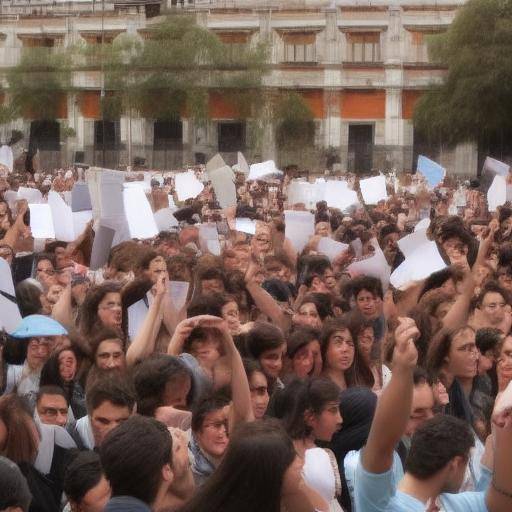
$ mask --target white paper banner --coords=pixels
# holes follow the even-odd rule
[[[123,190],[123,199],[125,212],[131,237],[139,239],[149,239],[154,237],[158,234],[158,230],[152,210],[143,189],[139,187],[129,188]]]
[[[304,249],[310,238],[314,233],[314,215],[309,212],[287,210],[284,212],[285,216],[285,237],[289,239],[297,252],[300,253]]]
[[[52,215],[50,206],[47,204],[29,204],[30,214],[30,225],[33,238],[44,239],[55,239],[55,233]]]
[[[366,179],[360,181],[360,189],[364,200],[367,205],[374,205],[383,200],[387,200],[386,181],[383,175],[378,176]]]
[[[204,186],[196,177],[194,171],[189,171],[177,174],[175,178],[175,185],[177,196],[179,201],[185,201],[186,199],[193,198],[197,197],[203,190]]]
[[[349,246],[350,245],[338,242],[328,237],[322,237],[319,242],[317,248],[318,252],[326,255],[332,263],[339,255],[348,250]]]

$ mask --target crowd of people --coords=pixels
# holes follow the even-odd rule
[[[342,212],[319,200],[314,211],[314,233],[300,252],[286,235],[284,210],[305,211],[307,204],[288,202],[290,176],[252,181],[237,173],[237,207],[220,209],[211,183],[195,198],[179,203],[171,176],[152,181],[148,199],[155,211],[168,205],[174,195],[176,227],[147,240],[126,240],[112,247],[104,267],[91,270],[91,254],[96,226],[92,221],[74,242],[32,239],[27,201],[6,193],[25,186],[64,194],[86,176],[73,169],[47,175],[10,175],[0,179],[0,257],[8,264],[16,295],[0,290],[2,298],[17,306],[22,318],[14,330],[3,332],[0,344],[0,511],[59,512],[142,511],[167,512],[386,512],[504,512],[512,510],[512,210],[507,204],[490,213],[478,182],[459,186],[449,180],[432,189],[416,175],[404,174],[388,184],[388,199],[370,207],[361,201]],[[355,273],[352,264],[382,253],[391,272],[405,261],[398,242],[412,232],[421,220],[447,266],[397,289],[383,275]],[[200,225],[215,226],[220,240],[220,254],[212,253],[200,239]],[[324,236],[346,245],[334,258],[321,252]],[[237,217],[255,220],[255,234],[237,231]],[[178,282],[187,297],[178,305],[172,284]],[[357,192],[357,177],[344,177]]]

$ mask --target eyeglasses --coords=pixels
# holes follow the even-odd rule
[[[44,338],[40,339],[36,338],[32,338],[28,346],[29,349],[35,351],[42,349],[45,350],[49,350],[50,346],[50,341]]]

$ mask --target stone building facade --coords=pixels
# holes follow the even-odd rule
[[[176,124],[130,115],[104,125],[98,112],[102,78],[99,70],[76,72],[72,80],[77,93],[68,95],[63,101],[58,124],[22,119],[0,127],[4,140],[14,127],[25,132],[25,142],[38,143],[43,166],[54,167],[76,161],[117,167],[139,158],[144,159],[148,167],[171,168],[201,161],[220,151],[228,161],[234,159],[237,150],[244,150],[250,159],[274,159],[282,166],[293,164],[318,170],[325,168],[327,159],[337,162],[336,168],[367,172],[373,169],[412,170],[417,154],[426,154],[439,160],[452,174],[471,175],[476,173],[478,155],[475,145],[467,144],[446,150],[434,135],[427,141],[416,136],[412,119],[415,102],[430,83],[441,80],[445,71],[429,61],[426,42],[428,36],[447,29],[463,0],[373,0],[303,1],[213,0],[168,0],[168,6],[156,0],[55,1],[41,0],[2,0],[0,16],[0,70],[17,65],[24,47],[44,45],[58,48],[81,40],[93,45],[101,41],[102,34],[107,42],[125,32],[142,38],[166,7],[194,12],[199,24],[216,33],[227,45],[254,44],[262,40],[270,44],[270,72],[262,78],[266,87],[299,92],[315,116],[315,144],[300,154],[289,154],[276,147],[275,135],[271,127],[265,129],[263,151],[255,152],[251,145],[251,121],[240,119],[219,95],[210,96],[210,119],[206,126],[196,126],[186,117]],[[61,126],[72,127],[76,136],[62,138]],[[103,149],[103,129],[107,143]]]

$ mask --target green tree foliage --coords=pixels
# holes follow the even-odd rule
[[[185,114],[197,120],[205,120],[208,116],[208,91],[215,90],[223,91],[229,100],[241,113],[241,117],[252,113],[258,101],[257,90],[261,87],[262,77],[265,72],[267,54],[265,45],[237,45],[236,51],[227,44],[223,44],[215,34],[197,25],[193,17],[182,15],[167,16],[161,23],[149,28],[147,39],[142,42],[136,37],[125,36],[116,38],[113,43],[98,54],[104,60],[105,78],[105,88],[110,94],[105,95],[104,104],[112,110],[136,110],[146,117],[162,119],[178,118]]]
[[[276,118],[276,141],[279,148],[301,148],[313,144],[314,134],[315,126],[314,128],[313,114],[303,98],[298,93],[290,92],[283,95],[277,100],[275,108]]]
[[[432,59],[447,67],[447,74],[443,84],[433,86],[420,99],[416,108],[414,118],[416,127],[426,134],[439,136],[448,143],[455,143],[467,141],[476,141],[485,143],[512,135],[512,0],[470,0],[459,11],[448,31],[430,39],[429,48]]]
[[[24,48],[18,65],[8,71],[7,75],[10,97],[10,104],[4,110],[5,117],[1,116],[4,122],[17,117],[28,116],[37,119],[45,119],[52,120],[57,117],[59,106],[63,100],[63,94],[71,89],[71,70],[72,56],[70,52],[61,48],[37,47]]]

